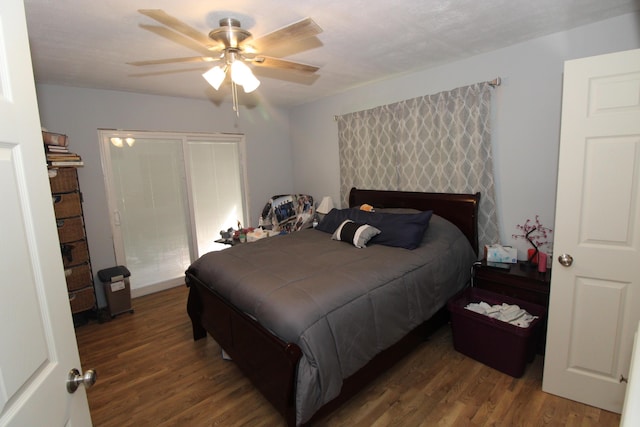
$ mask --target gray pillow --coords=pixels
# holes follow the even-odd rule
[[[380,230],[367,224],[356,223],[351,220],[344,220],[338,227],[332,235],[332,239],[347,242],[358,248],[365,248],[369,240],[382,232]]]

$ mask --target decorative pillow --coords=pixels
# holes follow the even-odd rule
[[[332,236],[332,239],[348,242],[359,248],[365,248],[370,239],[382,232],[380,230],[367,224],[360,224],[350,220],[344,220],[338,227]]]
[[[348,219],[363,224],[368,224],[378,229],[382,232],[373,238],[370,243],[380,244],[384,245],[409,249],[414,249],[420,246],[432,215],[433,211],[423,211],[414,214],[406,213],[392,213],[370,212],[363,211],[358,208],[335,210],[334,209],[327,214],[315,229],[329,233],[334,233],[337,228],[343,221]]]
[[[341,209],[333,208],[330,212],[323,216],[316,228],[318,230],[333,234],[342,222],[347,219],[351,219],[350,216],[352,209]]]

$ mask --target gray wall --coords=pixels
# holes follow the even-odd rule
[[[228,104],[217,106],[205,101],[38,84],[37,90],[42,125],[52,131],[69,134],[71,150],[82,155],[86,165],[78,171],[83,192],[87,231],[94,272],[115,264],[96,130],[102,128],[171,131],[245,133],[247,143],[250,215],[254,225],[265,200],[275,194],[287,192],[309,193],[318,199],[327,194],[339,201],[338,138],[334,116],[410,98],[447,90],[500,76],[504,83],[493,92],[492,138],[501,239],[504,244],[512,243],[511,235],[516,232],[515,226],[539,214],[543,225],[553,228],[560,124],[562,73],[565,60],[640,47],[639,14],[630,14],[538,39],[440,67],[413,73],[360,87],[285,111],[281,110],[242,109],[238,120]]]
[[[247,152],[248,194],[251,222],[256,225],[263,205],[271,195],[293,191],[291,147],[287,113],[280,110],[242,109],[238,120],[229,103],[218,106],[206,101],[120,92],[46,85],[36,85],[42,126],[53,132],[66,133],[69,137],[70,150],[82,156],[85,166],[78,169],[80,184],[84,199],[84,208],[88,242],[95,277],[100,269],[115,266],[115,261],[105,189],[102,171],[97,128],[132,130],[245,133]]]
[[[290,112],[295,191],[310,193],[317,197],[328,195],[339,201],[338,135],[334,116],[387,104],[401,100],[440,92],[481,81],[491,80],[498,76],[502,78],[502,85],[494,90],[492,112],[492,140],[501,243],[518,245],[520,258],[524,257],[527,245],[513,240],[511,236],[518,233],[515,226],[538,214],[543,225],[553,228],[561,111],[561,96],[563,65],[566,60],[631,49],[640,47],[639,14],[629,14],[623,16],[523,43],[440,67],[414,73],[352,89],[346,92],[298,107]]]

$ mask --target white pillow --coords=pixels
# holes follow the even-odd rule
[[[346,220],[341,223],[332,236],[332,239],[351,243],[354,246],[358,248],[365,248],[370,239],[382,232],[380,230],[367,224],[360,224],[350,220]]]

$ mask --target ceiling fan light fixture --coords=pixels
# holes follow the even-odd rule
[[[245,63],[240,60],[234,60],[231,64],[231,77],[234,83],[243,86],[245,93],[249,93],[253,91],[260,85],[260,81],[256,78],[249,67]]]
[[[218,90],[225,78],[226,74],[226,69],[224,69],[219,66],[216,66],[211,69],[203,74],[202,75],[209,84],[214,87],[214,89]]]
[[[231,64],[231,77],[234,82],[239,85],[243,85],[245,80],[247,79],[249,74],[251,74],[251,70],[248,67],[244,62],[238,60],[234,60]]]
[[[254,73],[250,73],[246,79],[243,85],[244,92],[246,93],[250,93],[257,89],[260,85],[260,81],[252,74]]]

